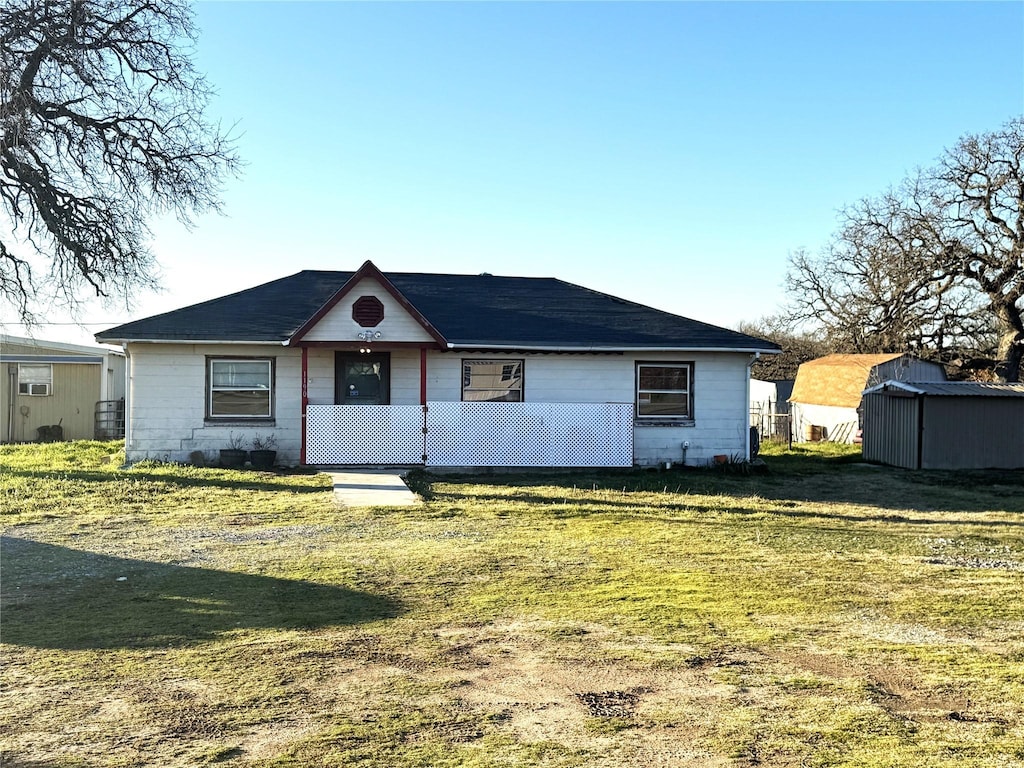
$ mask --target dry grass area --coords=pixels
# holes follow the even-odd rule
[[[410,481],[428,501],[416,509],[338,508],[325,478],[316,475],[242,472],[149,464],[122,471],[116,444],[0,447],[3,688],[0,692],[1,764],[15,768],[50,766],[481,766],[866,766],[1007,768],[1024,765],[1024,485],[1021,473],[913,473],[862,465],[850,451],[774,451],[763,474],[700,470],[451,477],[416,474]]]

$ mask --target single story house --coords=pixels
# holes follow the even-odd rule
[[[886,381],[868,389],[864,394],[864,432],[863,453],[865,459],[908,469],[1024,469],[1024,383],[941,382],[914,383]]]
[[[749,456],[749,366],[758,356],[780,351],[773,343],[634,303],[556,279],[453,274],[383,273],[368,260],[355,272],[305,271],[234,294],[106,330],[95,338],[124,346],[129,365],[126,449],[129,462],[151,457],[185,462],[199,450],[210,460],[230,443],[274,435],[281,464],[486,467],[531,466],[601,467],[710,462],[715,455]]]
[[[852,443],[856,440],[861,426],[859,411],[864,390],[887,380],[922,382],[946,381],[945,369],[939,364],[922,360],[908,354],[832,354],[803,363],[799,367],[790,399],[794,438],[798,440],[828,440],[834,442]]]
[[[125,381],[125,358],[123,353],[113,349],[2,335],[0,344],[0,442],[11,443],[58,439],[111,439],[123,437]]]

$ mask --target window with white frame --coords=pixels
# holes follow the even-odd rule
[[[273,417],[274,358],[208,358],[207,379],[208,383],[207,404],[207,417],[213,419],[267,419]]]
[[[524,359],[496,359],[494,360],[463,360],[462,397],[463,401],[498,402],[523,402]]]
[[[660,419],[693,420],[693,362],[638,362],[636,366],[637,406],[636,414],[638,419]]]
[[[18,364],[18,395],[39,396],[48,396],[52,394],[53,373],[51,364]]]

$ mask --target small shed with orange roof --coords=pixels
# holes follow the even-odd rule
[[[797,440],[824,440],[849,443],[855,442],[861,425],[859,412],[864,391],[884,381],[923,382],[946,381],[945,370],[942,365],[902,353],[883,353],[879,354],[833,354],[803,363],[799,368],[790,399],[794,435]]]

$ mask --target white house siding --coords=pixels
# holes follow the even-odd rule
[[[414,319],[398,301],[373,278],[364,278],[358,283],[303,337],[303,341],[344,341],[349,342],[357,340],[357,334],[366,331],[380,332],[382,341],[408,341],[423,342],[432,341],[430,336],[418,321]],[[384,308],[384,318],[378,326],[371,328],[362,327],[352,319],[352,306],[360,297],[371,295],[380,300]]]
[[[246,449],[255,435],[276,435],[279,463],[298,464],[301,444],[301,351],[276,345],[189,345],[129,344],[130,366],[126,452],[129,462],[150,458],[175,461],[187,461],[193,451],[203,451],[209,460],[216,460],[217,450],[227,447],[232,432],[244,440]],[[240,421],[211,424],[205,423],[206,373],[206,357],[210,355],[268,357],[275,357],[275,424],[250,424]]]
[[[390,402],[394,405],[416,405],[420,403],[420,353],[418,349],[390,350],[391,371],[390,376]],[[313,405],[329,405],[335,403],[335,349],[310,348],[308,356],[308,393],[309,403]],[[432,369],[436,366],[437,354],[432,354],[428,367],[428,390],[432,380],[436,380],[436,375]]]
[[[521,358],[525,360],[524,381],[525,399],[530,402],[635,402],[635,365],[637,361],[694,362],[694,422],[686,426],[646,426],[638,423],[634,429],[634,461],[643,467],[666,462],[696,464],[709,463],[715,455],[746,456],[748,434],[748,398],[746,384],[750,355],[734,353],[632,353],[628,355],[481,354],[447,353],[431,356],[428,362],[428,400],[461,400],[461,363],[463,359]],[[682,448],[683,442],[690,443],[685,455]]]
[[[749,434],[749,406],[747,386],[749,355],[733,353],[701,353],[703,354],[639,355],[638,360],[694,361],[694,421],[692,426],[636,426],[634,432],[634,453],[636,463],[642,466],[682,461],[684,457],[683,442],[690,443],[685,453],[686,464],[709,464],[717,454],[745,459]]]
[[[192,451],[203,451],[209,460],[215,460],[218,449],[226,447],[232,432],[248,444],[255,434],[275,434],[280,464],[298,464],[301,450],[301,350],[274,345],[212,345],[132,344],[127,455],[130,462],[150,458],[187,462]],[[641,466],[683,461],[682,442],[690,443],[684,457],[688,464],[708,463],[716,455],[743,455],[747,447],[748,398],[746,386],[748,354],[732,353],[549,354],[502,353],[492,354],[430,351],[427,361],[427,400],[432,401],[461,401],[462,359],[525,359],[524,384],[526,401],[541,403],[633,403],[635,399],[635,361],[694,362],[694,422],[685,426],[634,426],[634,460]],[[275,357],[275,421],[274,425],[238,423],[210,424],[205,423],[206,357],[216,355]],[[391,350],[391,404],[412,406],[420,402],[420,353],[418,349]],[[308,351],[308,395],[310,404],[334,404],[334,350],[314,347]]]

